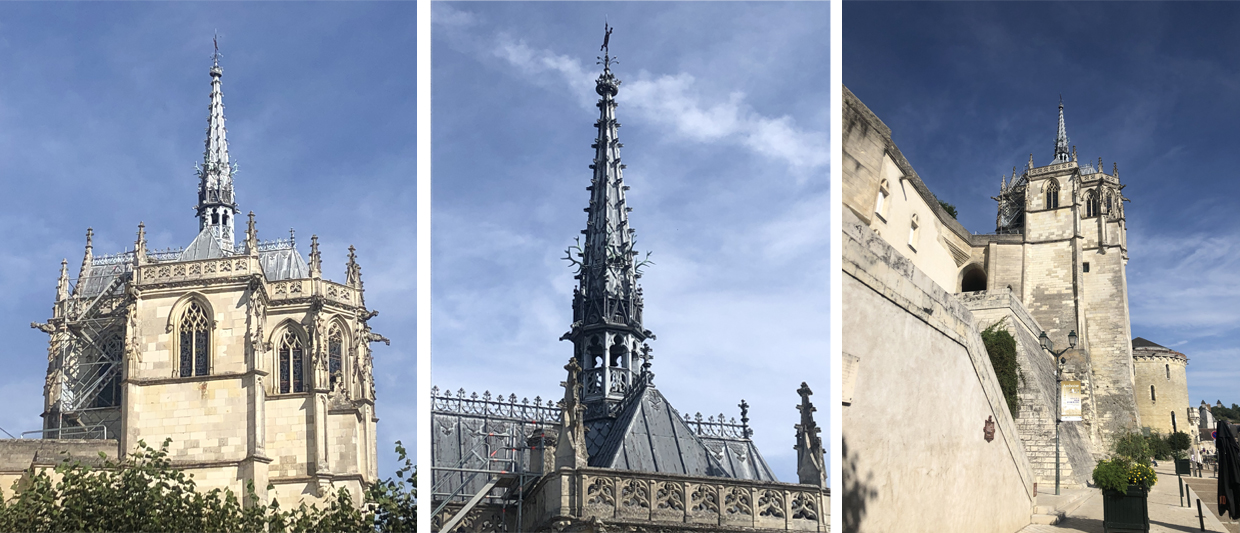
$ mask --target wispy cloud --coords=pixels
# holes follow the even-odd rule
[[[642,69],[634,80],[623,83],[623,98],[618,99],[625,107],[636,111],[640,119],[667,126],[663,131],[676,140],[698,143],[725,142],[743,147],[755,153],[784,163],[799,173],[826,168],[829,161],[828,138],[826,130],[808,130],[798,125],[791,116],[766,116],[754,110],[743,92],[732,92],[723,97],[709,97],[692,74],[684,72],[656,76]],[[578,59],[546,50],[532,48],[521,40],[501,34],[496,36],[492,53],[517,69],[528,79],[543,82],[547,73],[557,73],[567,92],[577,96],[578,103],[584,107],[594,107],[593,91],[595,72],[587,70]]]

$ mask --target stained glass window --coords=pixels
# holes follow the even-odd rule
[[[342,361],[343,335],[338,325],[333,325],[328,336],[328,360],[329,382],[329,388],[334,389],[337,383],[342,377]]]
[[[281,340],[278,352],[279,359],[280,387],[280,393],[299,393],[304,391],[303,380],[303,349],[300,339],[290,330],[285,330]]]
[[[186,308],[181,318],[179,330],[180,370],[180,377],[203,376],[208,374],[208,362],[210,335],[209,323],[202,306],[197,302],[191,302]]]

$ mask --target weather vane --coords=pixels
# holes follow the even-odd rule
[[[614,58],[611,58],[609,54],[609,46],[610,36],[614,28],[609,26],[609,25],[605,20],[605,34],[603,43],[599,50],[604,52],[604,56],[599,58],[599,63],[604,65],[605,69],[609,69],[610,64]]]

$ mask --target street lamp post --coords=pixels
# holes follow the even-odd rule
[[[1053,349],[1053,344],[1046,332],[1042,331],[1039,337],[1041,347],[1051,353],[1057,360],[1056,380],[1057,384],[1057,401],[1055,427],[1056,431],[1055,436],[1055,494],[1060,495],[1061,468],[1060,463],[1060,425],[1062,417],[1062,372],[1066,359],[1061,355],[1076,346],[1078,338],[1076,333],[1073,329],[1068,335],[1069,347],[1057,352]]]

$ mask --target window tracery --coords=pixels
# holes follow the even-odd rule
[[[1094,217],[1100,215],[1100,202],[1099,195],[1096,190],[1089,190],[1086,194],[1086,217]]]
[[[1051,179],[1046,190],[1046,209],[1055,209],[1059,207],[1059,197],[1060,187],[1057,180]]]
[[[343,335],[339,325],[334,323],[330,330],[328,338],[328,358],[329,388],[334,390],[337,383],[343,380],[342,352],[343,350]]]
[[[285,329],[280,341],[278,351],[279,381],[279,393],[299,393],[304,391],[304,367],[303,363],[304,357],[304,352],[301,340],[291,329]]]
[[[180,377],[203,376],[208,374],[208,361],[210,346],[210,324],[201,302],[193,301],[186,306],[181,317],[178,330],[179,334]]]

